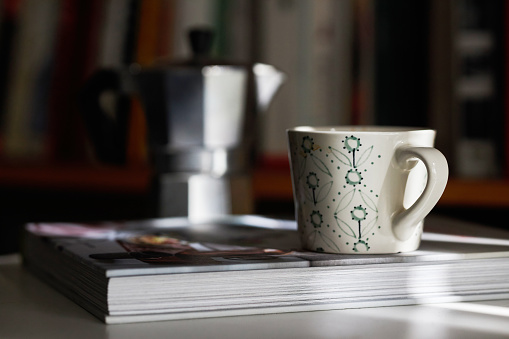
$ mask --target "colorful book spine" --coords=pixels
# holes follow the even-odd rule
[[[456,31],[454,39],[457,62],[457,73],[454,89],[458,114],[458,136],[455,147],[456,176],[460,177],[477,178],[495,178],[501,176],[503,152],[500,148],[503,144],[503,103],[502,90],[504,61],[502,52],[503,40],[503,2],[498,0],[489,1],[475,0],[462,0],[457,2],[457,8],[458,14]]]
[[[59,4],[58,0],[39,1],[31,0],[26,0],[21,3],[19,18],[19,26],[13,46],[13,57],[10,63],[9,86],[9,94],[6,101],[5,114],[3,122],[4,150],[4,156],[13,159],[31,160],[44,157],[44,139],[46,130],[47,88],[51,73],[53,57],[53,49]]]

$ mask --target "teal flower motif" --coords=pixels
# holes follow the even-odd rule
[[[314,228],[320,228],[322,223],[323,223],[323,215],[318,211],[314,210],[311,214],[310,217],[312,225],[313,223]]]
[[[362,221],[366,219],[367,214],[368,214],[365,208],[362,207],[362,205],[361,205],[354,207],[354,209],[350,212],[353,220],[358,221]]]
[[[370,248],[368,243],[362,240],[360,240],[354,244],[354,246],[353,250],[356,252],[361,252],[361,246],[364,247],[362,251],[362,252],[366,252],[369,251]]]
[[[306,136],[307,137],[303,137],[302,145],[301,146],[305,154],[306,153],[311,153],[314,147],[314,142],[312,137]]]
[[[356,169],[349,169],[345,177],[347,184],[354,186],[360,184],[363,179],[363,178],[360,172]]]
[[[306,178],[306,183],[310,189],[315,189],[319,187],[319,178],[318,178],[316,173],[312,172],[310,172],[308,176]]]
[[[360,139],[352,135],[353,136],[347,137],[346,137],[344,141],[343,140],[344,146],[343,148],[345,149],[350,153],[354,151],[358,151],[360,146],[361,146],[360,141]]]

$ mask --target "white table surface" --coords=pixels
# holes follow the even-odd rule
[[[19,255],[0,255],[0,339],[21,338],[69,338],[73,339],[128,338],[303,338],[460,338],[509,338],[509,300],[393,307],[374,308],[248,316],[114,325],[106,325],[25,270],[21,265]]]

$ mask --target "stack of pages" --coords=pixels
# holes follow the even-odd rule
[[[184,218],[169,218],[134,222],[87,224],[42,223],[27,225],[24,240],[24,260],[27,267],[58,290],[106,323],[120,323],[177,319],[383,306],[471,300],[509,298],[509,233],[436,217],[428,218],[420,249],[414,252],[390,255],[348,255],[317,253],[300,250],[295,222],[245,215],[194,223]]]

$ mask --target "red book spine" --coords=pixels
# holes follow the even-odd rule
[[[81,161],[88,156],[84,127],[77,107],[79,91],[86,75],[92,71],[92,56],[96,52],[98,27],[94,28],[98,21],[93,19],[98,15],[100,0],[90,1],[62,0],[61,9],[57,33],[54,73],[52,79],[49,102],[49,122],[48,145],[49,160],[57,162],[66,161]]]

